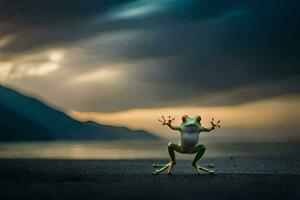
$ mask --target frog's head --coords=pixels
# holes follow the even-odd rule
[[[201,118],[200,116],[190,117],[186,115],[185,115],[183,116],[182,117],[182,122],[181,127],[184,128],[197,128],[201,127],[201,122],[200,124]]]

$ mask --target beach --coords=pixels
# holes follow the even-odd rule
[[[269,158],[265,157],[224,157],[220,158],[208,158],[201,161],[202,166],[213,165],[216,175],[201,174],[197,175],[189,160],[179,160],[175,166],[172,175],[162,174],[156,175],[152,174],[153,170],[152,163],[163,163],[167,160],[146,159],[146,160],[137,159],[127,160],[83,160],[61,159],[0,159],[0,187],[1,199],[99,199],[218,199],[300,199],[300,159],[296,157]]]

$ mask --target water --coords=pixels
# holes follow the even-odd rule
[[[168,159],[167,145],[168,141],[163,140],[159,141],[134,141],[60,141],[38,142],[26,142],[4,143],[0,143],[0,158],[35,158],[58,159]],[[298,144],[258,144],[240,143],[236,144],[228,143],[211,143],[206,144],[207,150],[204,157],[236,157],[238,156],[243,157],[247,156],[262,157],[277,157],[284,156],[297,157],[300,149]],[[193,159],[194,155],[180,154],[176,154],[177,159]]]

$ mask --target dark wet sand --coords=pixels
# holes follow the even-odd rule
[[[150,160],[124,160],[120,161],[104,160],[51,160],[29,159],[0,159],[0,199],[38,199],[42,200],[47,199],[155,199],[270,199],[300,199],[300,158],[215,158],[202,160],[203,165],[214,163],[217,174],[213,176],[204,174],[202,175],[196,175],[194,170],[190,165],[190,161],[181,161],[180,159],[175,167],[172,175],[160,174],[162,175],[152,175],[152,162],[161,163],[164,161]]]

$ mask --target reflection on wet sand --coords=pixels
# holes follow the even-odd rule
[[[159,141],[107,141],[103,142],[93,141],[63,141],[41,142],[0,143],[0,158],[37,158],[60,159],[168,159],[167,146],[168,141],[164,140]],[[207,150],[204,157],[223,157],[246,156],[262,157],[266,156],[270,157],[283,156],[297,156],[295,152],[299,152],[299,145],[295,144],[249,144],[247,143],[243,144],[221,143],[211,143],[206,144]],[[176,154],[177,159],[193,159],[194,155]]]

